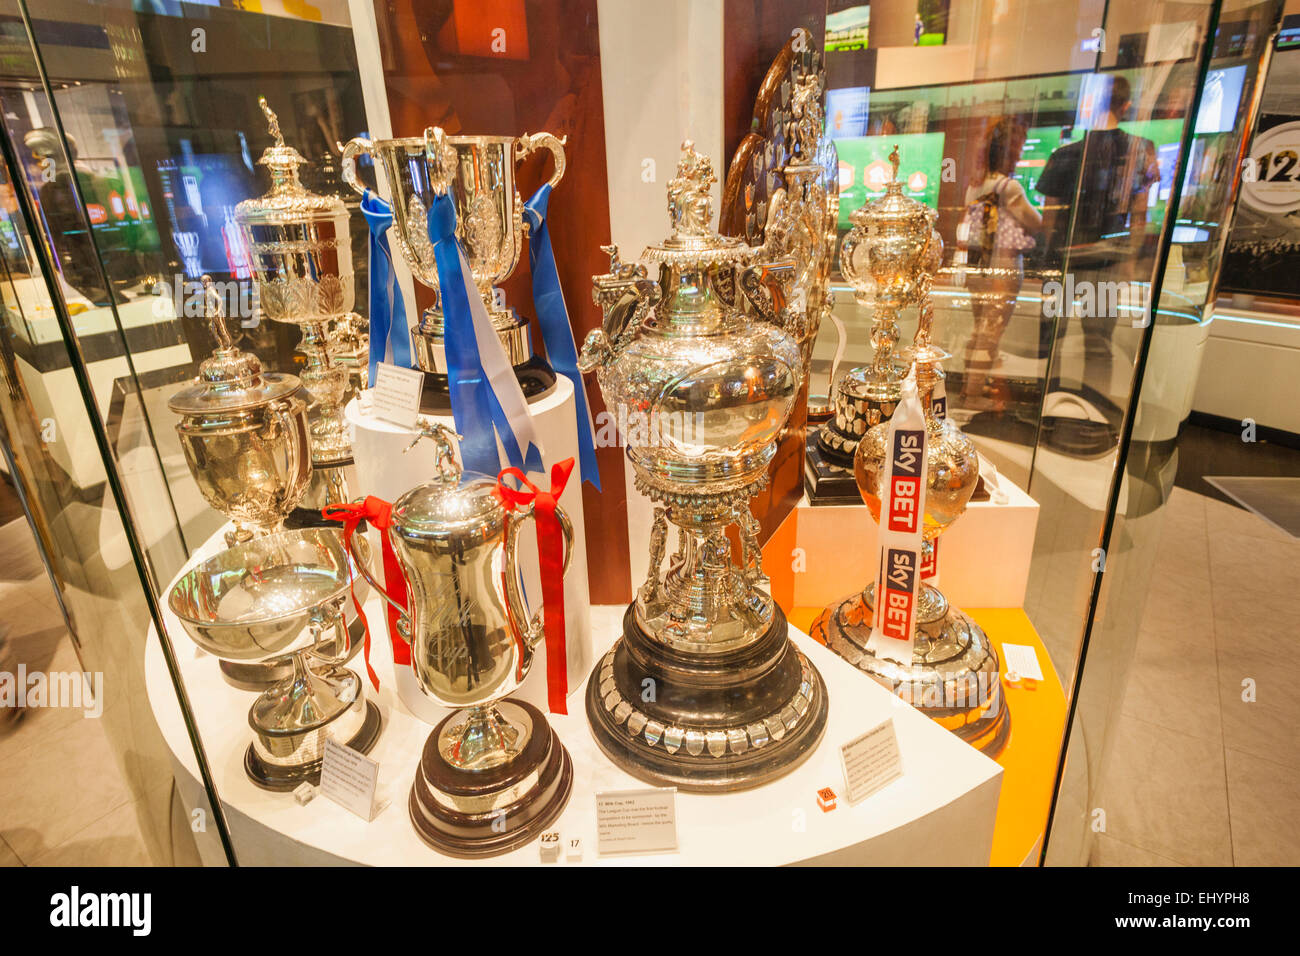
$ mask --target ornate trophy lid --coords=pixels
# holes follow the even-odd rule
[[[683,267],[698,267],[716,263],[743,261],[752,256],[753,250],[739,239],[721,236],[711,228],[712,214],[711,187],[717,182],[709,157],[696,151],[692,140],[688,139],[683,142],[675,177],[668,184],[668,209],[673,230],[672,235],[660,243],[648,247],[641,256],[644,261]]]
[[[306,164],[307,160],[293,147],[284,142],[276,114],[269,106],[264,96],[258,98],[259,105],[267,118],[269,131],[275,143],[266,149],[257,163],[269,169],[271,176],[271,189],[263,196],[242,201],[236,206],[234,214],[237,221],[246,224],[308,220],[321,215],[333,216],[346,215],[346,208],[339,197],[316,194],[306,189],[300,181],[298,166]]]
[[[479,474],[464,474],[448,439],[457,436],[442,424],[424,424],[420,433],[407,449],[413,448],[423,437],[435,442],[435,472],[432,478],[407,492],[395,501],[392,508],[392,530],[401,538],[439,539],[454,547],[476,545],[501,533],[505,512],[504,506],[496,492],[496,480]]]
[[[890,227],[928,233],[937,214],[925,204],[903,194],[903,186],[898,177],[900,163],[897,144],[895,145],[889,157],[892,168],[891,180],[886,184],[884,196],[866,203],[849,216],[855,227],[871,230]]]
[[[258,407],[288,396],[299,390],[302,384],[296,376],[278,373],[264,373],[260,361],[255,355],[238,350],[226,324],[220,298],[214,290],[209,275],[202,278],[207,313],[217,345],[211,356],[200,363],[198,378],[169,398],[168,405],[171,411],[181,415],[206,414],[221,411],[235,411]]]

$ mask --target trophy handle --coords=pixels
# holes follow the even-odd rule
[[[345,144],[342,150],[341,163],[341,177],[344,183],[359,195],[365,196],[366,187],[360,183],[356,175],[355,162],[356,157],[362,154],[367,155],[374,159],[373,145],[372,141],[364,137],[354,137]]]
[[[547,183],[554,189],[562,179],[566,168],[566,160],[564,146],[568,137],[558,138],[546,131],[535,134],[525,134],[516,140],[515,162],[519,162],[538,149],[546,149],[551,152],[554,163],[554,170]]]
[[[330,606],[327,610],[322,608],[310,625],[313,631],[313,643],[307,652],[313,660],[333,666],[338,666],[346,663],[352,648],[351,636],[346,626],[344,615],[339,607]],[[326,654],[321,649],[327,638],[325,636],[331,625],[340,651],[335,655]]]
[[[284,502],[292,501],[296,505],[309,485],[312,473],[309,439],[305,429],[297,428],[299,421],[305,421],[305,416],[295,415],[294,403],[302,401],[295,394],[273,401],[267,406],[277,425],[286,435],[286,481],[293,484],[286,484],[284,491]],[[299,473],[297,465],[301,462],[306,463]],[[299,480],[294,482],[295,475]]]
[[[518,535],[526,518],[536,518],[532,504],[523,509],[508,512],[506,516],[506,536],[504,576],[509,624],[514,636],[529,656],[538,643],[544,638],[544,618],[542,607],[530,618],[520,588],[518,570]],[[565,544],[562,575],[567,575],[572,558],[574,539],[574,530],[570,519],[562,507],[557,506],[555,513],[560,522]],[[526,632],[520,628],[523,621],[528,621]]]
[[[370,571],[368,564],[357,551],[354,537],[346,546],[357,570],[365,580],[385,601],[399,612],[398,625],[398,633],[410,643],[411,637],[412,623],[408,610],[391,597]],[[378,532],[382,535],[387,532],[382,531]]]

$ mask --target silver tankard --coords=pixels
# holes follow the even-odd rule
[[[530,616],[521,592],[517,557],[520,531],[533,509],[507,511],[492,479],[476,476],[463,482],[444,426],[427,427],[423,434],[439,443],[436,477],[404,494],[393,505],[387,534],[401,565],[409,590],[409,609],[402,609],[360,563],[369,583],[403,613],[398,628],[410,643],[412,667],[423,693],[454,712],[437,725],[425,745],[408,806],[417,833],[435,848],[454,855],[481,856],[505,852],[529,841],[563,811],[572,786],[571,759],[540,710],[523,701],[504,699],[517,690],[529,671],[535,649],[545,636],[541,609]],[[568,571],[574,533],[567,514],[556,508],[565,541],[563,571]]]

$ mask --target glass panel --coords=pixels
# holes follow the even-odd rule
[[[201,759],[189,735],[163,655],[146,664],[147,648],[158,651],[145,546],[153,559],[177,564],[182,560],[166,494],[161,494],[162,515],[152,522],[126,519],[121,477],[127,468],[157,476],[157,459],[147,438],[118,442],[142,449],[144,457],[115,459],[106,454],[137,396],[118,385],[131,369],[123,348],[123,329],[110,302],[76,182],[81,171],[62,146],[19,8],[7,0],[0,7],[5,27],[5,75],[0,85],[5,117],[4,166],[0,173],[7,236],[1,285],[4,321],[0,431],[9,477],[28,514],[32,535],[21,521],[6,525],[5,568],[19,583],[6,585],[7,623],[0,647],[6,687],[2,731],[6,786],[0,813],[10,862],[88,864],[225,862],[221,824],[196,773]],[[180,729],[175,739],[165,742],[157,721],[161,711]],[[85,350],[68,348],[80,334]]]

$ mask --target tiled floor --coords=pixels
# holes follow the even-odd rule
[[[1121,719],[1100,797],[1108,819],[1093,861],[1102,865],[1269,865],[1300,863],[1300,709],[1300,666],[1295,657],[1294,603],[1300,578],[1300,542],[1246,510],[1178,487],[1169,502]]]
[[[82,710],[63,708],[29,707],[17,723],[0,722],[0,865],[145,865],[150,862],[139,829],[132,795],[122,778],[101,721],[84,715]],[[12,672],[22,663],[29,671],[66,672],[82,670],[25,517],[0,526],[0,602],[6,659],[0,662],[0,670]]]

